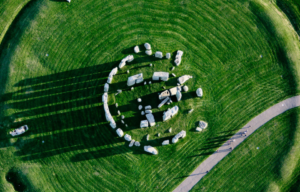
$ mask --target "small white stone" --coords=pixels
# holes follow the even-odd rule
[[[151,135],[147,134],[146,139],[148,141],[150,136]]]
[[[134,87],[131,87],[131,91],[135,90],[134,89]]]
[[[41,142],[44,143],[44,140]]]
[[[129,74],[129,70],[127,70],[127,74]]]
[[[140,110],[144,107],[141,105],[139,105],[138,108]]]
[[[118,103],[116,103],[115,106],[118,107]]]
[[[182,84],[178,83],[176,84],[179,86]]]
[[[151,84],[151,82],[150,80],[148,84]]]
[[[121,118],[124,119],[125,117],[126,116],[122,115]]]
[[[189,87],[185,85],[183,88],[183,89],[186,93],[189,89],[187,88]]]
[[[46,54],[47,58],[49,55],[50,54]]]
[[[138,102],[142,102],[142,99],[140,98],[137,99]]]
[[[152,67],[153,65],[154,64],[150,63],[149,66]]]
[[[152,109],[151,105],[147,105],[149,106],[145,106],[145,110],[151,110]]]
[[[145,85],[148,83],[145,81],[144,84]]]
[[[160,133],[158,133],[157,136],[160,137]]]
[[[172,132],[172,128],[169,128],[168,132],[169,131],[170,134]]]
[[[172,69],[172,71],[175,70],[175,67],[172,67],[171,71]]]
[[[125,124],[126,127],[129,127],[127,126],[129,125]]]
[[[125,123],[122,119],[121,122],[123,125]]]
[[[162,142],[162,145],[169,145],[169,140],[166,140]]]
[[[135,142],[135,140],[131,140],[129,146],[130,147],[132,147]]]
[[[176,77],[176,75],[174,73],[170,74],[174,77]]]
[[[121,115],[121,112],[119,110],[117,111],[118,115]]]
[[[143,111],[142,110],[141,115],[145,115],[145,112]]]
[[[197,132],[201,132],[203,130],[199,127],[197,127],[196,130]]]
[[[152,110],[146,110],[145,113],[148,114],[152,113]]]
[[[135,141],[134,145],[138,147],[140,146],[140,142],[136,141]]]
[[[170,53],[166,53],[166,58],[169,59],[171,58],[171,54]]]

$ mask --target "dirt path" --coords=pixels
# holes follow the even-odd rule
[[[191,175],[186,178],[173,192],[185,192],[191,190],[194,186],[198,182],[205,176],[207,171],[209,171],[220,161],[228,154],[237,146],[241,143],[250,135],[256,130],[273,118],[281,114],[290,109],[300,106],[300,96],[296,96],[285,100],[271,107],[255,117],[242,128],[241,128],[239,132],[232,136],[230,140],[229,140],[223,145],[217,151],[211,155],[194,170]],[[228,145],[228,141],[234,141],[229,144]]]

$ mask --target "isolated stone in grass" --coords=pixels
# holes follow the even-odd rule
[[[139,105],[138,108],[140,110],[144,107],[141,105]]]
[[[46,57],[50,56],[48,55],[50,54],[46,54]]]
[[[164,140],[162,143],[162,145],[169,145],[169,140]]]
[[[176,77],[176,75],[174,73],[170,74],[174,77]]]
[[[143,128],[149,127],[148,126],[149,124],[147,120],[142,120],[140,123],[140,127]]]
[[[183,86],[183,89],[186,93],[189,89],[188,86],[184,85],[186,86]]]
[[[175,67],[172,67],[171,71],[175,70]]]
[[[118,107],[118,103],[116,103],[115,106]]]
[[[134,47],[134,52],[137,53],[141,52],[140,51],[139,47],[137,46]]]
[[[145,112],[143,111],[142,110],[141,115],[145,115]]]
[[[134,145],[135,141],[136,140],[131,140],[129,146],[130,147],[132,147]]]
[[[122,119],[121,122],[123,125],[125,123]]]
[[[131,141],[131,136],[127,134],[125,134],[124,139],[127,141]]]
[[[138,102],[142,102],[142,99],[140,98],[137,99]]]
[[[146,50],[145,52],[148,56],[152,55],[152,50]]]
[[[196,93],[198,97],[202,97],[203,96],[203,92],[202,88],[198,88],[196,91]]]
[[[197,127],[196,130],[197,132],[201,132],[203,130],[199,127]]]
[[[157,137],[160,137],[160,133],[157,133]]]
[[[144,45],[147,50],[150,50],[151,49],[151,45],[149,43],[145,43]]]
[[[134,87],[131,87],[131,91],[135,90],[134,89]]]
[[[152,67],[153,65],[154,64],[150,63],[149,66]]]
[[[125,117],[126,116],[122,115],[121,118],[124,119]]]
[[[199,127],[203,129],[206,129],[208,125],[208,123],[204,121],[199,121]]]
[[[170,102],[167,102],[167,105],[170,105]]]
[[[151,82],[150,80],[148,84],[151,84]]]
[[[152,109],[151,105],[147,105],[146,107],[145,105],[145,110],[151,110]]]
[[[123,133],[122,129],[118,128],[116,131],[116,132],[119,137],[123,137],[124,133]]]
[[[128,69],[127,72],[128,75],[130,73]]]
[[[155,56],[157,58],[161,58],[159,59],[163,58],[163,53],[160,51],[156,51]]]
[[[178,78],[178,83],[182,85],[183,84],[188,80],[194,77],[189,75],[188,75],[184,75]]]
[[[154,148],[152,146],[148,145],[149,146],[144,146],[144,151],[145,151],[149,153],[156,155],[158,154],[158,151]]]
[[[121,115],[121,112],[119,110],[117,111],[118,115]]]
[[[136,141],[135,141],[134,145],[138,147],[140,146],[140,142]]]
[[[148,83],[145,81],[144,84],[145,85]]]
[[[170,53],[166,53],[166,58],[169,59],[171,58],[171,54]]]
[[[146,140],[148,141],[150,136],[148,133],[146,136]]]
[[[117,90],[118,93],[122,93],[122,90],[120,89]]]
[[[172,143],[174,143],[178,142],[178,139],[183,138],[186,136],[186,131],[182,130],[182,131],[175,135],[172,140]]]
[[[171,133],[172,132],[172,128],[169,128],[168,132]]]
[[[188,112],[189,114],[193,112],[194,110],[195,109],[190,109]]]
[[[71,1],[72,0],[68,0],[66,1],[70,3]]]

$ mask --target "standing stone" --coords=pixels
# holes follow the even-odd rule
[[[147,134],[146,139],[148,141],[150,136],[151,135]]]
[[[134,87],[131,87],[131,91],[135,90],[134,89]]]
[[[115,104],[116,108],[118,107],[118,103]]]
[[[149,81],[149,84],[151,84],[151,81]]]
[[[193,109],[192,109],[188,111],[189,114],[193,112],[195,110]]]
[[[119,110],[117,111],[118,115],[121,115],[121,112]]]
[[[142,99],[140,98],[137,99],[138,102],[142,102]]]
[[[175,67],[172,67],[171,71],[172,69],[172,71],[175,70]]]
[[[154,64],[150,63],[149,66],[152,67],[153,65]]]
[[[170,74],[174,77],[176,77],[176,75],[174,73]]]
[[[123,125],[125,123],[122,119],[121,122]]]
[[[144,107],[141,105],[139,105],[138,108],[140,110]]]
[[[172,132],[172,128],[169,128],[168,132],[169,131],[170,134]]]
[[[126,116],[122,115],[121,118],[124,119],[125,117]]]
[[[160,133],[158,133],[157,136],[160,137]]]
[[[127,70],[127,74],[129,74],[129,70]]]
[[[145,85],[148,83],[145,81],[144,84]]]

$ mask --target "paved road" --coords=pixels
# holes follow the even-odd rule
[[[256,130],[273,118],[281,114],[290,109],[300,106],[300,96],[296,96],[285,100],[271,107],[265,111],[255,117],[242,128],[238,133],[234,135],[222,146],[216,152],[211,155],[194,170],[191,175],[186,178],[173,192],[186,192],[192,189],[196,183],[200,181],[205,175],[206,171],[210,171],[213,167],[227,155],[231,152],[231,148],[233,149],[241,143],[250,135]],[[248,133],[243,134],[246,131]],[[227,143],[230,142],[231,144]]]

